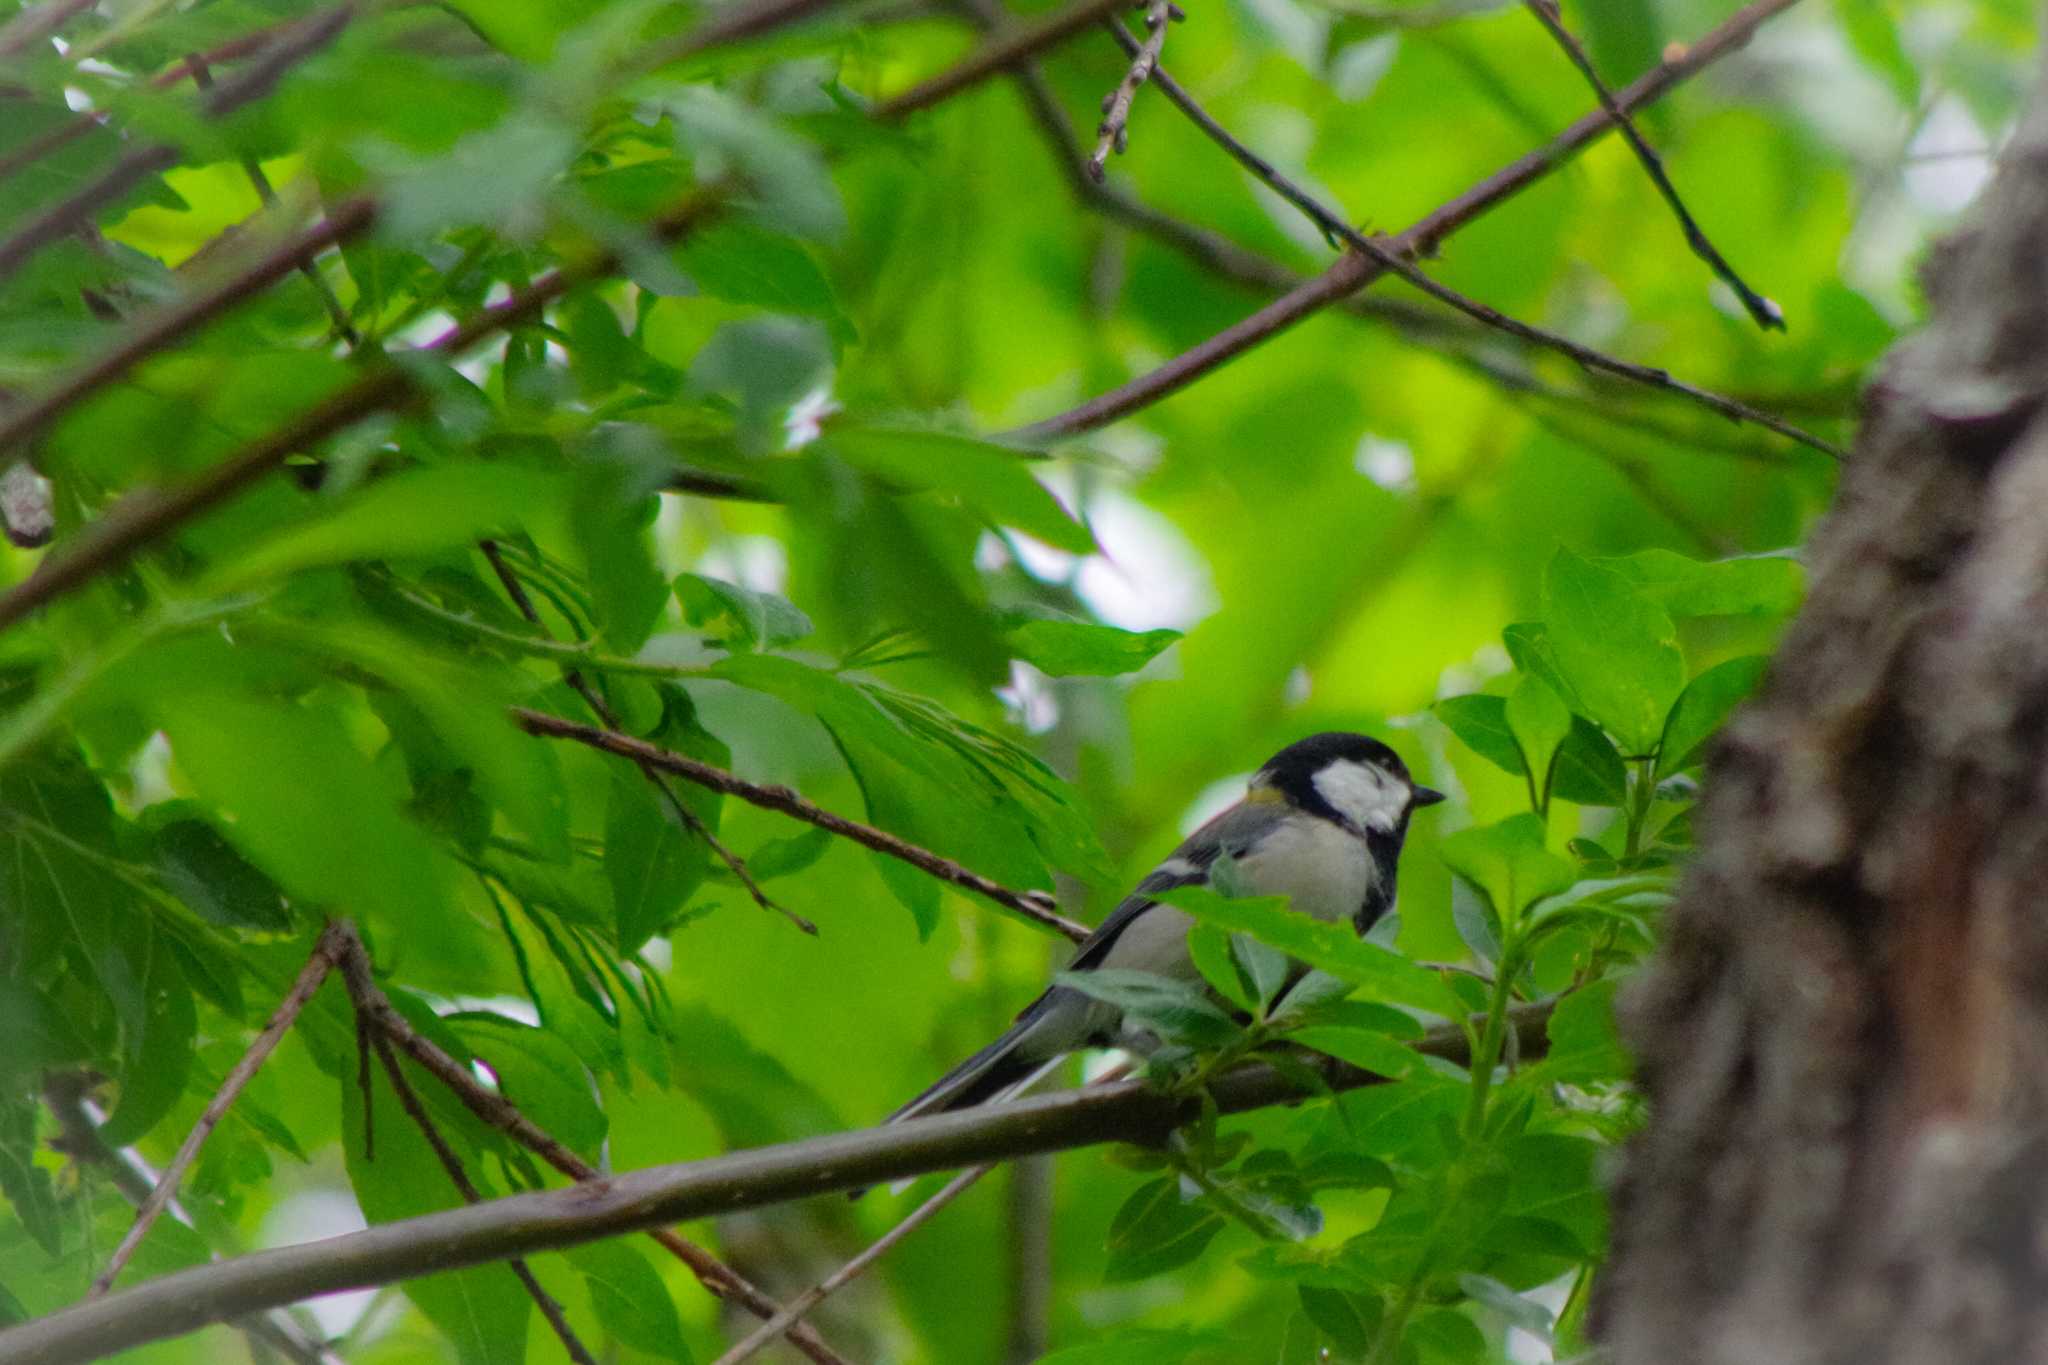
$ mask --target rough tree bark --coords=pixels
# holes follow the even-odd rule
[[[1655,1118],[1630,1155],[1617,1197],[1615,1249],[1596,1328],[1618,1364],[1808,1365],[1814,1362],[2010,1362],[2048,1359],[2048,410],[2048,92],[2039,88],[1990,186],[1925,270],[1932,322],[1888,359],[1834,509],[1812,545],[1810,597],[1757,700],[1731,725],[1710,765],[1698,858],[1673,917],[1668,945],[1627,1009]]]

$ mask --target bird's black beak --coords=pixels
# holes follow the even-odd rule
[[[1447,798],[1443,792],[1418,785],[1413,788],[1412,803],[1415,808],[1420,808],[1434,805],[1442,802]]]

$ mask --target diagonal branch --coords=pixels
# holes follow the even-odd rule
[[[1483,325],[1568,356],[1584,368],[1678,395],[1734,421],[1755,424],[1840,460],[1843,450],[1783,419],[1676,378],[1665,370],[1616,358],[1557,333],[1523,322],[1443,285],[1381,243],[1359,232],[1339,213],[1325,206],[1222,127],[1188,92],[1160,68],[1154,76],[1163,93],[1209,137],[1277,193],[1304,213],[1329,238],[1339,239],[1412,286]],[[1107,27],[1134,62],[1144,49],[1120,24],[1112,20]],[[1620,127],[1633,130],[1625,115],[1617,115]],[[1546,0],[1528,0],[1534,6]]]
[[[1360,290],[1388,273],[1388,267],[1372,257],[1354,252],[1343,257],[1318,276],[1150,372],[1074,408],[1007,434],[1021,439],[1048,440],[1094,430],[1158,402],[1297,323]],[[1614,126],[1613,116],[1601,109],[1583,116],[1546,145],[1523,156],[1442,205],[1382,245],[1387,254],[1401,258],[1427,257],[1460,228],[1548,175]],[[1689,48],[1677,52],[1614,97],[1617,110],[1626,113],[1653,101],[1686,79],[1744,45],[1764,22],[1794,5],[1798,0],[1755,0]]]
[[[857,1278],[913,1232],[993,1169],[991,1165],[979,1165],[960,1173],[895,1226],[816,1285],[794,1298],[784,1310],[715,1360],[712,1365],[741,1365],[772,1344],[831,1294]]]
[[[1765,329],[1785,330],[1784,314],[1775,302],[1753,290],[1716,249],[1687,209],[1659,157],[1601,79],[1585,48],[1564,24],[1557,0],[1525,0],[1526,6],[1557,43],[1584,78],[1604,111],[1611,117],[1682,228],[1689,247],[1736,294],[1757,325]]]
[[[642,761],[638,766],[645,777],[652,783],[674,815],[721,860],[760,908],[781,914],[804,932],[817,936],[816,923],[768,898],[739,856],[731,851],[678,795],[655,767]],[[481,541],[479,548],[522,616],[546,638],[553,639],[530,595],[492,540]],[[577,693],[607,730],[618,731],[619,721],[601,693],[574,666],[564,666],[563,679]]]
[[[1263,1064],[1250,1064],[1214,1078],[1209,1099],[1170,1095],[1137,1081],[1092,1087],[689,1162],[654,1167],[560,1190],[530,1193],[391,1223],[309,1244],[254,1253],[228,1263],[183,1270],[0,1332],[0,1357],[15,1365],[72,1365],[234,1316],[316,1295],[578,1244],[666,1224],[1022,1156],[1113,1142],[1160,1143],[1178,1127],[1207,1113],[1233,1114],[1311,1098],[1288,1077]],[[1512,1016],[1524,1058],[1542,1055],[1550,1004],[1517,1007]],[[1423,1054],[1464,1064],[1471,1056],[1465,1028],[1449,1025],[1412,1045]],[[1335,1091],[1385,1083],[1385,1078],[1324,1058],[1306,1059]]]
[[[507,1098],[483,1087],[468,1068],[418,1032],[376,984],[369,956],[353,923],[339,920],[337,962],[361,1021],[397,1047],[439,1081],[480,1121],[502,1132],[578,1183],[601,1182],[604,1178],[598,1170],[535,1124]],[[782,1306],[708,1252],[666,1227],[649,1227],[649,1235],[685,1265],[716,1296],[732,1300],[764,1320],[778,1314]],[[790,1333],[791,1341],[818,1365],[849,1365],[806,1324]]]
[[[787,787],[755,784],[727,771],[621,733],[585,725],[528,708],[514,707],[510,712],[515,723],[535,736],[570,740],[680,776],[695,783],[819,827],[875,851],[893,856],[944,882],[974,892],[1078,943],[1088,935],[1088,928],[1058,913],[1047,892],[1018,892],[993,881],[960,864],[872,826],[847,819],[812,803]]]
[[[157,1180],[156,1186],[138,1208],[136,1218],[86,1295],[89,1300],[105,1294],[171,1200],[207,1138],[280,1041],[331,970],[338,941],[331,927],[320,936],[300,973],[262,1031],[251,1042]]]
[[[483,1197],[468,1175],[458,1154],[451,1148],[409,1082],[388,1040],[379,1034],[372,1039],[374,1048],[402,1110],[420,1131],[466,1205],[481,1203]],[[542,1286],[523,1257],[513,1256],[506,1263],[562,1343],[569,1358],[578,1365],[597,1365],[566,1319],[560,1303]]]
[[[893,121],[933,106],[1001,72],[1014,68],[1035,54],[1056,45],[1129,4],[1131,0],[1079,0],[1076,4],[1033,23],[1006,28],[955,66],[914,87],[875,105],[871,112],[880,121]]]

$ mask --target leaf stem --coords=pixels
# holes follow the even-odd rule
[[[1467,1141],[1475,1140],[1482,1131],[1493,1073],[1500,1056],[1508,1020],[1508,1010],[1512,997],[1512,982],[1519,965],[1523,944],[1518,940],[1504,947],[1497,970],[1485,1025],[1471,1064],[1472,1086],[1464,1126]]]

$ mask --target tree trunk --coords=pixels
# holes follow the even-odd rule
[[[1812,543],[1810,596],[1757,700],[1730,727],[1710,765],[1698,860],[1671,921],[1669,943],[1626,1009],[1654,1118],[1625,1163],[1597,1332],[1619,1365],[1805,1365],[1809,1362],[2010,1362],[2048,1359],[2048,414],[2048,103],[2039,89],[1989,188],[1925,271],[1932,322],[1888,359],[1833,512]]]

